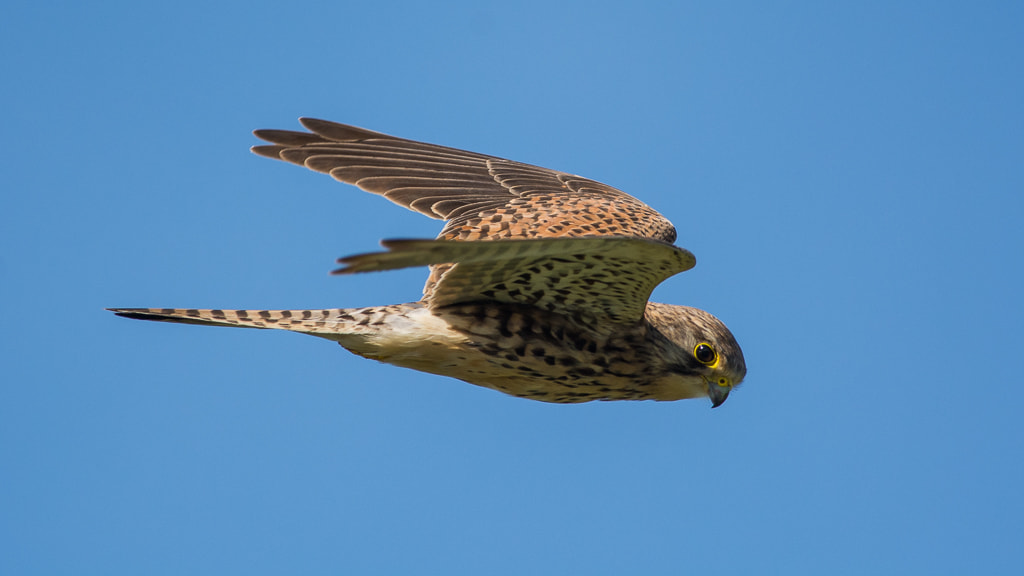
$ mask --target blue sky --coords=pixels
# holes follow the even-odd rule
[[[0,349],[5,372],[0,390],[0,574],[1011,574],[1023,569],[1024,473],[1021,385],[1024,219],[1024,11],[1019,3],[785,2],[620,3],[188,2],[24,3],[5,7],[0,40],[3,109],[0,286],[7,310]],[[298,116],[320,117],[582,174],[627,190],[671,218],[699,265],[659,287],[654,299],[708,309],[728,323],[745,350],[747,383],[716,411],[705,401],[547,405],[356,358],[331,343],[293,334],[133,322],[103,312],[109,306],[260,308],[347,307],[417,300],[424,270],[349,277],[328,276],[335,257],[374,249],[380,237],[433,237],[440,224],[320,175],[250,155],[254,128],[297,128]]]

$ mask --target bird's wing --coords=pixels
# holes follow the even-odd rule
[[[650,238],[672,243],[677,236],[670,222],[650,207],[622,191],[595,181],[565,173],[490,156],[396,137],[355,127],[321,120],[303,118],[299,121],[311,132],[275,130],[256,130],[254,135],[272,144],[252,147],[257,154],[298,164],[383,196],[400,205],[428,216],[448,221],[438,238],[452,240],[487,240],[521,238],[597,236],[605,235]]]
[[[649,297],[655,286],[672,275],[692,268],[696,261],[690,252],[658,240],[624,237],[601,236],[597,237],[480,241],[422,240],[386,240],[381,243],[388,251],[351,256],[339,260],[344,266],[335,273],[354,273],[443,264],[454,264],[438,282],[427,301],[432,308],[460,303],[490,301],[527,305],[571,317],[593,325],[634,323],[642,318]]]

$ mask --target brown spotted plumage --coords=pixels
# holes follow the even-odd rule
[[[717,407],[747,372],[741,350],[728,329],[712,315],[694,308],[647,302],[653,288],[668,277],[695,266],[691,253],[672,245],[677,233],[671,223],[647,205],[612,187],[574,175],[466,151],[408,140],[322,120],[302,119],[309,132],[258,130],[254,134],[272,144],[253,147],[255,153],[305,166],[384,197],[407,208],[446,222],[437,240],[389,240],[382,243],[387,251],[341,258],[340,274],[429,266],[431,270],[421,302],[367,308],[315,310],[278,310],[112,309],[116,314],[131,318],[207,325],[286,329],[336,341],[358,355],[409,368],[449,376],[525,398],[564,403],[634,399],[672,400],[707,396]]]

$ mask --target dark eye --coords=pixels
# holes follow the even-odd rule
[[[717,359],[717,354],[714,349],[708,343],[701,343],[694,348],[694,357],[701,363],[709,366],[715,363]]]

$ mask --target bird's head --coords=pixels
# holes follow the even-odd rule
[[[746,367],[742,351],[729,329],[718,319],[705,311],[691,307],[652,303],[647,304],[647,320],[664,338],[663,358],[667,363],[668,376],[662,384],[666,394],[675,395],[675,399],[706,395],[710,398],[714,407],[721,405],[733,389],[741,383],[746,374]]]

